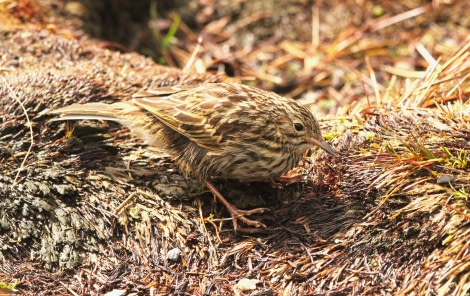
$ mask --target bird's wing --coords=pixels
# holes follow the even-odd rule
[[[224,111],[231,108],[231,102],[227,99],[227,95],[222,90],[205,91],[199,87],[198,89],[180,90],[168,95],[167,89],[162,92],[160,89],[155,91],[146,92],[147,95],[133,96],[133,102],[156,116],[162,122],[166,125],[189,139],[199,146],[214,152],[220,152],[223,148],[223,143],[229,135],[233,136],[233,132],[234,126],[229,127],[229,121]],[[167,95],[160,96],[163,92]]]
[[[162,87],[155,89],[143,90],[136,93],[131,97],[135,98],[156,97],[162,97],[172,95],[181,92],[187,91],[195,87],[187,86],[170,86],[168,87]]]

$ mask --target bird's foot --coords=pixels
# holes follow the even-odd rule
[[[223,196],[211,182],[205,181],[206,186],[224,205],[230,214],[233,220],[233,225],[235,232],[237,229],[237,219],[248,225],[257,227],[261,227],[266,228],[266,225],[258,221],[252,220],[244,216],[249,216],[249,215],[262,213],[270,210],[267,208],[258,208],[250,210],[243,210],[239,209],[235,206],[226,200]]]

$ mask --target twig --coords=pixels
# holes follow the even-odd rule
[[[13,98],[18,102],[21,107],[26,118],[27,124],[29,125],[30,133],[30,137],[31,143],[18,171],[11,186],[11,189],[15,186],[18,178],[21,171],[24,167],[26,161],[31,151],[34,144],[34,135],[31,122],[28,115],[27,111],[24,105],[18,97],[14,92],[7,80],[4,77],[3,80],[5,84],[9,90]]]

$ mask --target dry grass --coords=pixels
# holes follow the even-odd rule
[[[464,40],[465,27],[435,26],[436,14],[443,18],[467,11],[464,1],[449,5],[437,2],[393,10],[400,4],[384,1],[381,5],[393,12],[336,30],[338,35],[326,35],[320,24],[333,24],[326,12],[343,8],[322,3],[307,12],[310,16],[310,42],[268,38],[246,48],[234,36],[248,26],[273,15],[256,13],[230,24],[227,19],[213,19],[205,26],[204,39],[198,46],[196,33],[182,22],[179,40],[193,41],[171,45],[165,54],[186,71],[156,66],[149,60],[135,54],[122,54],[106,50],[89,40],[74,40],[73,34],[58,36],[57,30],[7,28],[0,42],[6,48],[0,69],[11,88],[0,87],[0,112],[6,116],[0,124],[0,253],[0,284],[0,293],[14,289],[23,294],[101,294],[121,288],[128,293],[190,295],[468,295],[470,290],[470,172],[469,168],[470,118],[470,40]],[[256,218],[268,225],[267,229],[234,234],[223,210],[196,182],[181,178],[168,159],[143,146],[119,126],[85,122],[76,125],[71,137],[64,137],[70,128],[47,123],[46,110],[78,101],[115,100],[125,98],[142,87],[224,80],[223,75],[211,75],[205,71],[230,64],[236,74],[234,78],[298,98],[324,117],[325,136],[341,154],[342,158],[332,158],[323,153],[313,153],[296,172],[306,174],[305,181],[285,185],[282,190],[274,190],[267,184],[220,184],[229,198],[247,207],[268,206],[273,210]],[[16,188],[10,188],[29,144],[29,128],[20,105],[11,101],[11,91],[20,98],[31,120],[36,143],[21,172]],[[346,1],[345,8],[357,8],[357,1]],[[16,64],[13,55],[22,52],[22,63]],[[178,260],[172,262],[168,255],[179,251]]]

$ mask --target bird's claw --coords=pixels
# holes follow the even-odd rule
[[[252,220],[245,217],[253,214],[257,214],[262,213],[270,210],[267,208],[258,208],[250,210],[241,210],[226,200],[223,196],[211,182],[205,180],[205,185],[224,205],[229,212],[233,220],[233,225],[235,232],[237,229],[237,219],[248,225],[257,227],[261,227],[266,228],[266,225],[258,221]]]
[[[248,225],[253,226],[258,228],[261,227],[266,228],[266,225],[258,221],[254,220],[252,220],[246,217],[247,216],[254,214],[259,214],[270,210],[267,208],[258,208],[250,210],[241,210],[232,205],[229,207],[227,207],[227,209],[230,213],[233,220],[233,224],[235,232],[237,229],[237,220],[239,220]]]

